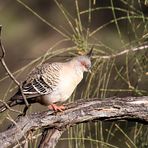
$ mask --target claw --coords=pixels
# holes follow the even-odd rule
[[[63,105],[59,106],[55,105],[56,104],[52,104],[48,106],[49,110],[59,111],[61,112],[66,109],[65,108]]]

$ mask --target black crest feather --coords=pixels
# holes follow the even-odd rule
[[[90,50],[87,54],[87,56],[91,58],[94,46],[92,46]]]

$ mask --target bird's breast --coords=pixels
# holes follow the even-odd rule
[[[71,95],[78,84],[79,84],[83,77],[83,72],[80,71],[80,72],[75,71],[75,69],[69,69],[68,67],[64,67],[60,72],[59,77],[60,75],[59,79],[58,84],[55,89],[51,94],[47,95],[45,95],[43,101],[46,102],[47,105],[53,103],[59,102],[63,102],[67,100]]]
[[[60,81],[59,88],[61,97],[61,101],[65,101],[66,100],[70,97],[77,85],[79,84],[83,77],[83,73],[77,74],[76,71],[72,70],[68,71],[69,70],[65,70],[64,72],[65,73],[61,75],[65,77],[63,78],[61,78],[61,83]]]

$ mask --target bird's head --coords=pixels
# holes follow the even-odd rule
[[[83,72],[91,72],[91,60],[92,52],[93,48],[91,48],[91,49],[86,55],[80,56],[74,58],[78,63],[78,65],[81,69]]]

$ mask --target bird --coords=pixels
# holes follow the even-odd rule
[[[92,47],[88,53],[84,55],[80,55],[73,58],[65,62],[61,62],[45,63],[38,66],[33,69],[28,75],[25,80],[22,84],[22,89],[24,96],[25,94],[26,99],[29,104],[30,105],[34,103],[40,103],[41,105],[48,106],[49,110],[60,111],[66,110],[64,105],[59,106],[55,104],[59,102],[63,103],[64,102],[69,98],[77,86],[81,81],[83,77],[84,72],[90,72],[92,67],[91,60],[92,53],[93,47]],[[17,93],[14,95],[7,101],[7,105],[4,104],[0,106],[0,113],[4,112],[8,107],[6,106],[12,107],[16,105],[21,105],[25,104],[25,101],[23,97],[20,88]],[[29,107],[25,106],[23,113],[25,115]]]

